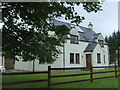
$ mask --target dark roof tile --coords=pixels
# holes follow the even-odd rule
[[[86,48],[84,52],[92,52],[95,48],[97,44],[98,43],[91,43],[93,44],[88,44],[88,46]]]
[[[94,39],[98,37],[98,33],[97,33],[94,31],[88,28],[81,26],[79,26],[65,22],[59,21],[55,19],[53,19],[52,22],[53,23],[56,25],[64,25],[70,29],[75,28],[76,28],[76,29],[78,32],[80,36],[80,39],[78,40],[91,41],[93,41],[91,42],[96,41]]]

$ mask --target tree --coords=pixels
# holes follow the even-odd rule
[[[75,5],[80,6],[78,5],[83,5],[84,9],[88,12],[93,12],[101,11],[101,3],[97,2],[88,2],[90,3],[84,2],[52,2],[32,3],[34,2],[30,3],[22,2],[23,3],[17,2],[16,3],[10,2],[5,2],[1,4],[4,6],[4,7],[2,11],[3,20],[4,24],[2,34],[3,32],[3,50],[6,54],[5,53],[5,57],[14,58],[12,59],[18,60],[17,56],[15,55],[20,56],[22,57],[24,61],[33,60],[37,59],[49,62],[53,62],[58,56],[58,55],[60,52],[57,47],[59,46],[63,46],[63,42],[64,44],[66,40],[65,36],[68,34],[69,34],[69,29],[63,25],[64,26],[55,26],[54,23],[50,22],[47,22],[54,18],[64,17],[67,20],[71,20],[72,23],[76,23],[77,25],[84,20],[84,17],[79,16],[75,11],[74,8]],[[54,35],[50,35],[49,32],[54,32]]]
[[[105,38],[105,40],[108,44],[109,45],[110,59],[110,63],[115,62],[113,61],[118,61],[119,66],[120,64],[119,58],[120,54],[120,51],[119,53],[120,49],[120,32],[119,31],[115,32],[115,31],[111,34],[113,35],[109,35],[111,36]]]

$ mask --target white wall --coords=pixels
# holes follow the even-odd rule
[[[84,53],[85,48],[86,48],[89,43],[87,42],[79,41],[79,44],[71,44],[69,39],[68,41],[67,39],[67,43],[64,44],[65,53],[65,67],[85,67],[86,65],[86,54],[90,52],[88,52]],[[101,48],[101,47],[98,43],[95,49],[92,53],[92,62],[93,66],[104,66],[108,65],[108,49],[107,45],[104,45],[104,48]],[[63,63],[64,61],[63,62],[64,55],[62,54],[60,54],[57,60],[52,64],[39,64],[39,61],[37,60],[35,60],[35,70],[38,71],[46,71],[48,68],[48,66],[51,66],[55,68],[60,68],[64,67]],[[26,70],[28,70],[32,71],[33,69],[33,61],[23,62],[22,62],[21,58],[20,61],[16,61],[15,64],[15,69]],[[80,57],[80,64],[70,64],[70,53],[79,53]],[[97,63],[97,53],[101,53],[101,59],[102,61],[101,60],[102,63],[100,64]],[[79,33],[73,28],[70,32],[70,34],[79,36]],[[99,35],[98,39],[104,40],[103,36],[101,35]],[[103,55],[105,55],[105,57],[106,63],[103,63],[104,58]],[[59,48],[63,53],[63,47],[59,47]],[[70,37],[70,35],[67,36]],[[81,38],[79,37],[78,37],[79,39]],[[75,61],[75,56],[74,59]]]
[[[27,70],[32,71],[32,62],[30,61],[24,62],[22,61],[23,59],[19,57],[19,61],[15,61],[15,69],[22,70]]]
[[[85,56],[84,52],[83,52],[87,46],[88,44],[89,43],[79,41],[79,43],[77,44],[70,43],[70,40],[67,40],[67,43],[65,43],[65,67],[82,67],[86,66],[85,62],[86,64]],[[80,57],[79,56],[80,60],[80,64],[77,64],[73,63],[75,64],[70,64],[70,53],[75,53],[73,54],[79,53]],[[79,40],[80,39],[79,34],[77,30],[73,28],[70,32],[70,34],[78,36]],[[75,54],[74,56],[74,62],[77,62],[75,61],[76,59]]]
[[[0,55],[0,66],[4,66],[4,57],[2,57],[1,53]]]
[[[101,33],[98,37],[99,40],[104,40],[104,38],[102,34]]]
[[[35,70],[38,71],[44,71],[48,70],[48,66],[50,66],[56,68],[63,68],[63,54],[61,54],[57,57],[59,58],[52,64],[46,64],[48,63],[44,64],[39,64],[39,60],[36,60],[35,65]],[[62,47],[61,50],[63,50]]]
[[[0,66],[2,66],[2,56],[0,54]]]
[[[94,40],[97,42],[99,41],[97,40],[103,40],[104,42],[105,44],[105,42],[104,38],[102,34],[100,34],[97,39]]]
[[[70,40],[67,41],[67,43],[65,44],[65,56],[67,57],[65,59],[66,62],[65,62],[66,67],[84,67],[86,64],[85,63],[87,61],[85,60],[85,55],[83,51],[85,50],[85,48],[87,47],[88,43],[85,42],[81,42],[79,41],[79,44],[70,44]],[[80,64],[70,64],[70,53],[79,53],[80,56]],[[74,57],[74,60],[75,60],[75,57]],[[74,56],[75,56],[75,55]],[[75,61],[74,62],[75,62]]]
[[[85,67],[86,65],[86,54],[90,53],[89,52],[85,53],[83,52],[87,46],[89,44],[85,42],[80,42],[79,40],[79,44],[70,44],[69,45],[70,41],[69,39],[65,45],[65,67]],[[106,44],[103,49],[104,50],[102,50],[100,45],[98,43],[97,45],[93,52],[92,53],[92,65],[95,66],[107,66],[109,65],[108,60],[108,48]],[[60,54],[57,60],[52,64],[39,64],[39,61],[37,60],[35,60],[35,70],[38,71],[45,71],[49,68],[47,67],[50,66],[56,68],[60,68],[64,67],[63,64],[63,54]],[[20,61],[16,61],[15,64],[15,69],[25,70],[29,70],[32,71],[33,69],[33,61],[24,62],[23,63],[21,59]],[[80,55],[80,64],[70,64],[70,53],[79,53]],[[97,62],[97,53],[100,53],[101,55],[101,62],[99,65]],[[104,54],[105,56],[106,63],[104,63]],[[63,49],[61,46],[61,50],[63,51]]]
[[[93,60],[92,65],[95,66],[108,66],[109,65],[108,58],[108,53],[107,46],[105,44],[104,48],[100,48],[102,47],[98,44],[97,45],[93,52],[92,53],[92,59],[93,57],[92,62]],[[101,63],[97,63],[97,53],[101,53],[100,54]],[[104,54],[105,56],[105,64],[104,61]]]
[[[57,57],[59,58],[52,64],[46,64],[48,63],[44,64],[39,64],[39,60],[35,60],[35,68],[34,66],[35,71],[44,71],[48,70],[48,66],[50,66],[56,68],[54,67],[58,68],[56,67],[62,68],[63,66],[63,54],[61,54]],[[25,62],[22,61],[22,59],[21,57],[20,61],[15,61],[15,69],[22,70],[27,70],[32,71],[33,69],[33,61],[29,61]],[[62,50],[60,51],[63,51],[63,48],[61,47],[58,48]]]

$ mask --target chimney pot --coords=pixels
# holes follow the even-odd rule
[[[93,24],[90,22],[89,21],[88,28],[92,30],[93,30]]]

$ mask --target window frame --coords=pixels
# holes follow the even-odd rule
[[[97,63],[99,63],[100,65],[101,61],[101,54],[99,53],[97,53]]]
[[[74,64],[74,57],[74,53],[70,53],[70,64]],[[73,56],[71,56],[72,54]],[[71,60],[72,58],[73,60]]]
[[[104,58],[104,63],[106,63],[105,55],[103,56]]]
[[[79,44],[79,40],[77,35],[71,35],[70,33],[70,43],[75,44]]]
[[[75,58],[76,56],[76,64],[80,64],[80,54],[78,53],[77,52]]]
[[[101,47],[104,47],[104,40],[98,40],[98,44],[99,43]]]

